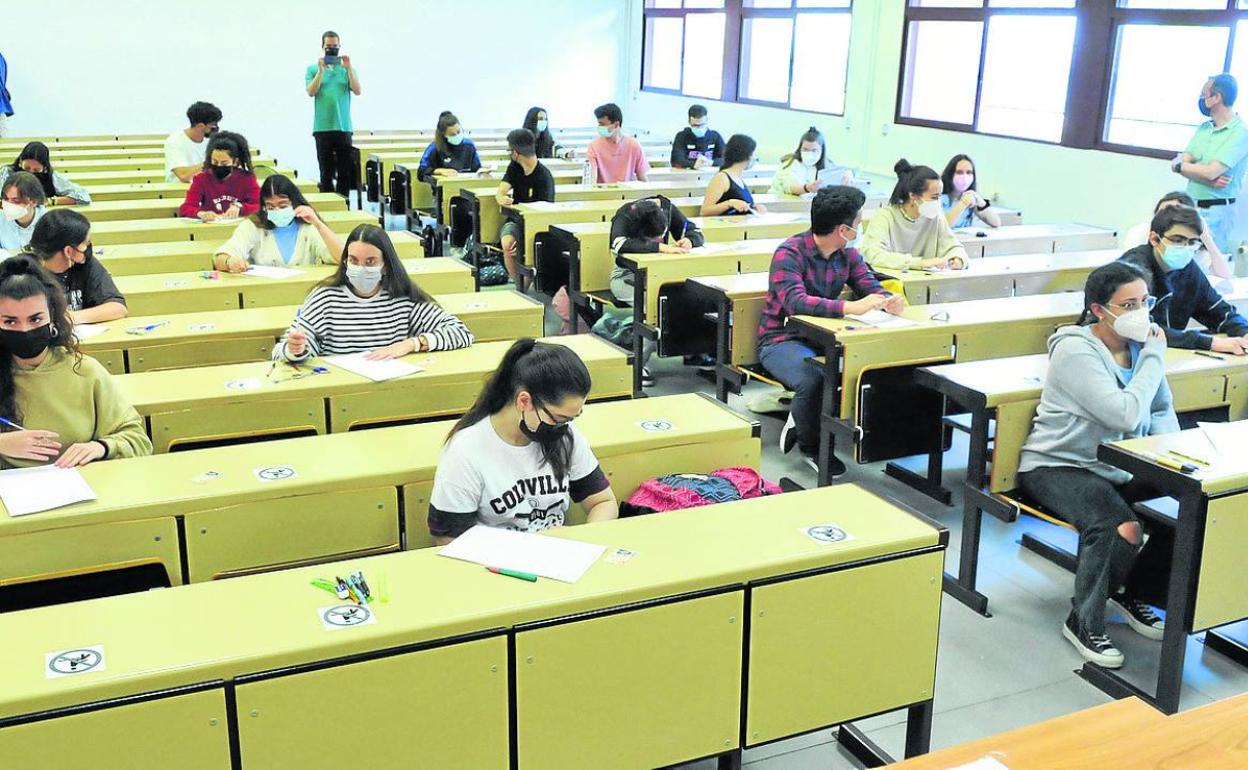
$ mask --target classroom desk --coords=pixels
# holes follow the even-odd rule
[[[1248,422],[1242,421],[1226,426],[1236,434],[1235,446],[1214,446],[1200,427],[1176,433],[1102,444],[1098,451],[1098,460],[1127,471],[1177,501],[1174,548],[1166,606],[1166,622],[1155,689],[1151,693],[1124,680],[1118,673],[1087,663],[1078,672],[1085,680],[1117,698],[1136,694],[1169,715],[1178,711],[1188,635],[1204,632],[1207,645],[1243,664],[1248,664],[1248,597],[1243,588],[1248,580],[1248,564],[1243,557],[1243,544],[1248,533],[1248,452],[1243,450],[1248,438]],[[1162,466],[1154,458],[1174,451],[1209,461],[1194,473],[1187,474]]]
[[[130,313],[139,316],[186,313],[295,304],[300,304],[316,284],[330,276],[337,270],[336,266],[297,267],[301,274],[277,279],[217,272],[212,279],[206,271],[122,276],[114,280],[126,299]],[[472,269],[458,260],[447,258],[419,258],[403,260],[408,276],[426,291],[435,294],[471,292],[477,288]]]
[[[821,409],[819,475],[821,484],[828,482],[826,462],[836,438],[851,442],[855,461],[864,463],[930,453],[942,440],[940,421],[933,418],[942,413],[942,398],[914,383],[913,369],[925,365],[996,358],[1041,352],[1057,326],[1075,322],[1084,307],[1082,294],[1065,293],[909,306],[900,314],[917,325],[879,329],[855,320],[794,316],[788,324],[816,350],[823,351],[824,389]],[[950,495],[939,483],[939,468],[929,468],[926,478],[891,463],[887,473],[946,503]]]
[[[188,183],[171,183],[160,181],[160,182],[141,184],[90,184],[85,187],[92,198],[93,203],[116,201],[131,201],[155,199],[175,199],[180,202],[185,199],[189,187]],[[306,196],[318,192],[316,180],[293,177],[289,178]]]
[[[38,139],[24,139],[8,137],[0,140],[0,155],[15,155],[21,152],[29,141],[41,141],[48,146],[50,151],[61,150],[127,149],[163,149],[165,137],[141,139],[88,138]]]
[[[162,564],[172,586],[371,552],[424,548],[434,544],[427,527],[429,497],[443,442],[453,422],[445,421],[204,449],[92,464],[81,471],[99,499],[31,516],[0,520],[0,604],[6,585],[35,583],[47,576],[106,572],[123,564],[141,562]],[[644,480],[674,472],[709,472],[725,466],[760,467],[759,424],[701,395],[683,394],[656,398],[588,404],[578,423],[619,500],[625,500]],[[297,473],[278,484],[261,480],[253,471],[277,464],[291,465]],[[574,506],[568,523],[584,523],[584,512]],[[663,432],[643,428],[659,422],[670,426]],[[351,526],[344,526],[343,511],[352,510]]]
[[[53,161],[55,169],[77,180],[79,173],[102,172],[159,172],[163,178],[165,171],[163,153],[157,158],[127,158],[123,157],[107,158],[73,158]],[[266,156],[255,156],[252,161],[254,166],[275,167],[277,162],[274,158]]]
[[[123,276],[212,270],[212,256],[226,243],[224,238],[220,240],[186,240],[157,243],[125,244],[95,248],[94,253],[114,277]],[[387,231],[399,257],[406,260],[423,257],[424,253],[420,240],[415,234],[403,231]]]
[[[164,160],[163,142],[158,146],[145,145],[138,146],[114,144],[95,147],[64,147],[54,144],[48,145],[50,158],[55,166],[74,160],[104,160],[117,159],[140,160]],[[259,148],[251,147],[252,157],[262,156]],[[19,147],[15,152],[21,152]]]
[[[74,171],[67,174],[73,181],[88,188],[98,185],[115,185],[158,184],[166,182],[166,173],[163,167],[158,169],[136,170],[116,170]],[[257,166],[253,169],[259,181],[263,182],[271,173],[280,173],[292,179],[296,179],[297,173],[294,169],[281,168],[272,165],[268,166]]]
[[[978,227],[960,228],[953,231],[972,258],[991,257],[1024,253],[1045,253],[1118,248],[1118,234],[1112,229],[1074,223],[1053,223],[1055,224],[1007,225],[997,228]]]
[[[966,474],[963,484],[963,527],[958,576],[946,576],[946,592],[975,611],[988,616],[988,598],[977,589],[978,554],[984,512],[1010,524],[1025,510],[1033,511],[1018,492],[1017,476],[1021,449],[1030,432],[1048,365],[1048,354],[982,360],[919,368],[914,374],[916,384],[937,394],[957,412],[969,412],[970,420]],[[1213,358],[1178,349],[1166,350],[1167,377],[1178,413],[1223,408],[1231,420],[1248,418],[1248,372],[1248,359],[1229,356]],[[1057,550],[1034,536],[1023,535],[1023,545],[1048,557]],[[929,467],[939,468],[942,445],[929,458]],[[939,414],[930,418],[939,422]]]
[[[484,379],[496,368],[511,341],[477,343],[467,349],[407,355],[403,360],[422,368],[422,372],[378,384],[329,364],[327,372],[295,380],[293,367],[260,362],[127,374],[113,378],[121,393],[145,419],[157,453],[206,442],[344,431],[374,425],[462,414],[473,403]],[[592,400],[627,397],[631,394],[628,352],[594,335],[568,335],[546,340],[572,348],[584,360],[593,378]],[[302,368],[305,373],[324,362],[315,358]]]
[[[601,559],[576,584],[506,580],[470,563],[447,559],[430,549],[351,560],[341,568],[389,578],[388,602],[370,605],[377,622],[328,632],[322,614],[334,601],[308,584],[327,570],[313,566],[141,594],[119,596],[0,616],[6,654],[0,661],[0,753],[27,767],[34,756],[61,770],[108,770],[160,764],[191,768],[280,767],[326,770],[341,766],[344,749],[360,767],[388,770],[419,764],[427,767],[618,768],[659,767],[707,757],[722,757],[721,767],[740,767],[742,749],[841,723],[841,742],[880,763],[890,759],[867,744],[851,721],[877,713],[905,710],[907,757],[925,753],[929,744],[941,596],[936,583],[946,539],[943,529],[855,486],[850,485],[561,529],[546,535],[630,550],[637,556],[619,565]],[[107,666],[67,677],[47,679],[48,654],[99,644]],[[805,530],[832,521],[854,538],[836,543],[816,542]],[[325,747],[325,714],[333,714],[335,734],[369,737]],[[95,740],[65,740],[66,730]]]
[[[1122,253],[1117,248],[1083,251],[1062,251],[1057,253],[1019,254],[971,261],[965,270],[905,270],[883,269],[876,271],[901,281],[907,301],[912,304],[930,304],[965,300],[1064,292],[1082,292],[1088,274],[1094,269],[1117,259]]]
[[[92,243],[97,246],[149,243],[179,240],[211,240],[222,243],[231,236],[239,224],[239,220],[206,222],[187,218],[171,218],[159,220],[131,220],[95,222],[91,229]],[[347,234],[360,224],[376,224],[376,217],[365,212],[353,210],[349,211],[325,211],[320,218],[336,233]]]
[[[290,325],[299,306],[295,305],[255,307],[250,305],[240,309],[130,317],[105,324],[108,331],[80,342],[81,350],[97,359],[113,374],[268,360],[274,345]],[[460,318],[472,332],[477,342],[543,336],[544,306],[538,301],[516,291],[469,292],[465,293],[437,294],[434,298],[442,308]],[[151,332],[135,334],[129,331],[162,324]]]
[[[86,216],[92,222],[127,220],[141,220],[179,217],[178,211],[185,198],[185,189],[181,198],[177,197],[100,201],[93,200],[91,204],[68,207]],[[336,193],[324,193],[317,192],[304,194],[308,203],[319,213],[334,211],[348,211],[347,200]]]

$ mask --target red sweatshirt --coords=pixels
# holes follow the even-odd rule
[[[224,181],[218,181],[211,172],[200,172],[193,177],[184,202],[179,209],[179,216],[195,219],[201,211],[224,213],[236,202],[241,206],[240,216],[245,217],[257,212],[259,208],[259,185],[253,173],[235,169]]]

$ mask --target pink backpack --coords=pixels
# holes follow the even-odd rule
[[[782,493],[781,487],[765,480],[755,469],[747,467],[732,467],[717,470],[709,474],[671,474],[645,481],[620,507],[620,515],[624,517],[670,511]]]

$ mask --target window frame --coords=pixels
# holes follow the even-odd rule
[[[849,0],[846,7],[798,7],[795,0],[789,8],[757,8],[746,6],[746,0],[725,0],[723,8],[653,8],[642,6],[642,41],[639,91],[712,101],[729,102],[840,117],[844,117],[844,107],[838,112],[794,108],[791,104],[794,60],[796,50],[797,16],[811,14],[843,14],[852,20],[855,0]],[[645,81],[645,64],[649,41],[646,30],[649,19],[659,17],[680,18],[703,13],[725,13],[725,33],[721,91],[719,98],[684,93],[684,38],[683,33],[680,57],[680,89],[671,89],[647,85]],[[747,98],[742,95],[745,63],[740,56],[744,39],[746,20],[753,18],[785,18],[793,20],[789,53],[788,82],[789,101],[783,102]],[[846,76],[841,88],[848,92],[850,50],[846,49]]]
[[[1238,9],[1236,0],[1226,0],[1226,7],[1220,10],[1166,9],[1136,9],[1120,7],[1117,0],[1076,0],[1074,8],[990,8],[987,0],[978,8],[948,8],[918,7],[905,0],[905,8],[894,117],[896,124],[939,129],[1077,149],[1087,149],[1164,159],[1172,157],[1174,151],[1111,142],[1106,139],[1111,111],[1116,50],[1120,26],[1135,24],[1170,26],[1227,26],[1229,31],[1223,71],[1228,71],[1234,50],[1236,22],[1248,20],[1248,9]],[[1074,16],[1077,21],[1074,47],[1068,79],[1065,118],[1061,140],[1053,141],[976,130],[980,112],[990,17],[1007,15],[1044,16]],[[979,69],[977,77],[974,114],[971,125],[902,116],[910,47],[910,24],[923,21],[983,21]]]

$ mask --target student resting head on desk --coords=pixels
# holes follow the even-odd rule
[[[874,269],[935,268],[963,269],[968,264],[968,255],[952,231],[944,215],[940,200],[943,187],[940,178],[932,168],[912,165],[902,158],[895,166],[898,180],[887,205],[874,212],[867,223],[862,238],[862,254]]]
[[[960,154],[950,159],[941,176],[943,191],[940,198],[945,217],[951,228],[971,227],[976,219],[989,226],[995,228],[1001,225],[1000,218],[991,207],[991,202],[982,197],[977,190],[977,179],[975,163],[968,155]]]
[[[259,208],[259,186],[252,168],[252,154],[247,140],[238,133],[220,131],[213,134],[209,142],[203,170],[193,177],[184,202],[179,210],[179,215],[186,218],[197,218],[207,222],[253,215]]]
[[[800,137],[798,145],[794,152],[781,158],[781,164],[769,188],[769,193],[776,195],[801,195],[815,192],[820,186],[819,173],[833,164],[831,159],[827,157],[825,137],[816,126],[812,126]],[[852,171],[845,170],[838,182],[847,185],[853,181]]]
[[[17,253],[29,243],[36,223],[46,211],[46,196],[42,186],[35,176],[27,172],[17,172],[9,175],[0,186],[0,250]]]
[[[450,111],[442,111],[436,124],[434,141],[428,145],[422,155],[417,171],[417,176],[420,181],[428,182],[432,177],[447,176],[456,176],[463,171],[472,173],[481,171],[482,165],[476,146],[467,136],[457,117]]]
[[[152,446],[138,413],[121,395],[104,366],[79,352],[64,297],[56,280],[29,255],[17,255],[0,264],[0,416],[4,421],[0,441],[0,468],[27,467],[54,461],[58,467],[81,466],[96,460],[152,454]]]
[[[1036,416],[1020,455],[1019,485],[1031,498],[1080,532],[1072,608],[1061,631],[1084,659],[1109,668],[1121,667],[1124,657],[1104,632],[1107,601],[1137,632],[1150,639],[1160,640],[1165,626],[1148,605],[1163,605],[1172,545],[1171,531],[1138,521],[1131,504],[1157,496],[1157,492],[1128,474],[1096,459],[1100,443],[1179,430],[1165,373],[1165,336],[1149,317],[1151,298],[1143,276],[1130,265],[1114,262],[1094,270],[1087,279],[1081,324],[1060,328],[1049,340],[1049,363]]]
[[[571,502],[580,503],[590,522],[618,518],[618,504],[590,445],[572,422],[580,414],[592,385],[589,372],[575,352],[564,346],[521,339],[514,342],[469,411],[452,428],[437,465],[428,516],[429,531],[439,545],[446,544],[476,524],[533,532],[564,525]]]
[[[1203,272],[1228,280],[1233,277],[1233,273],[1223,254],[1213,238],[1210,230],[1201,216],[1201,247],[1195,260]],[[1164,208],[1175,206],[1184,206],[1195,209],[1196,205],[1195,200],[1185,191],[1172,191],[1162,196],[1155,206],[1152,215],[1154,216]],[[1126,249],[1150,243],[1151,218],[1147,221],[1138,223],[1129,229],[1124,238],[1123,244]]]
[[[536,157],[541,158],[548,158],[571,159],[576,154],[572,148],[565,148],[555,140],[549,128],[549,121],[548,112],[545,108],[536,106],[529,109],[523,122],[522,127],[532,133],[535,137]]]
[[[522,128],[511,131],[507,138],[510,162],[498,187],[496,198],[500,206],[508,206],[518,203],[531,203],[537,201],[553,202],[555,198],[555,181],[549,170],[538,160],[535,136],[527,129]],[[508,219],[501,225],[500,242],[503,252],[505,267],[512,281],[516,281],[517,269],[516,260],[522,240],[522,228],[516,221]]]
[[[460,319],[444,310],[409,277],[388,235],[377,225],[361,224],[350,233],[337,271],[310,292],[285,336],[274,348],[273,359],[297,363],[314,356],[366,353],[366,357],[373,360],[393,359],[417,352],[466,348],[473,343],[473,335]]]
[[[701,205],[700,215],[704,217],[753,213],[765,214],[766,208],[756,203],[742,175],[755,164],[756,141],[744,134],[735,134],[729,139],[724,152],[722,170],[716,173],[710,180]]]
[[[87,190],[53,168],[48,147],[44,143],[35,141],[27,144],[10,166],[0,166],[0,186],[10,174],[22,171],[32,174],[37,178],[44,190],[48,206],[89,204],[92,200]]]
[[[76,323],[100,323],[127,317],[128,311],[125,298],[102,263],[94,257],[90,234],[91,224],[82,214],[70,209],[57,209],[47,213],[36,225],[28,249],[59,281],[65,294],[71,319]]]
[[[866,194],[854,187],[829,185],[816,192],[811,208],[811,229],[786,240],[777,248],[770,266],[768,290],[758,329],[759,360],[765,368],[795,394],[781,436],[781,450],[786,453],[797,445],[808,465],[816,470],[823,371],[808,360],[817,353],[785,328],[788,318],[799,314],[835,318],[881,309],[898,314],[904,305],[901,295],[893,295],[882,288],[856,248]],[[831,477],[844,476],[847,467],[832,455],[830,462]],[[854,301],[838,299],[846,285],[854,292]]]
[[[261,208],[255,214],[239,223],[231,237],[213,256],[214,269],[237,273],[246,272],[252,264],[271,266],[300,266],[336,264],[343,249],[342,240],[320,218],[296,185],[284,175],[274,174],[266,178],[260,189]]]
[[[1212,286],[1193,258],[1201,244],[1202,220],[1196,209],[1183,206],[1173,206],[1160,209],[1152,220],[1148,243],[1128,250],[1118,260],[1132,266],[1142,274],[1156,303],[1152,310],[1152,320],[1163,328],[1169,347],[1207,350],[1236,355],[1248,354],[1248,322]],[[1194,319],[1208,331],[1187,330],[1188,322]],[[1212,334],[1224,334],[1229,336],[1215,338]]]

